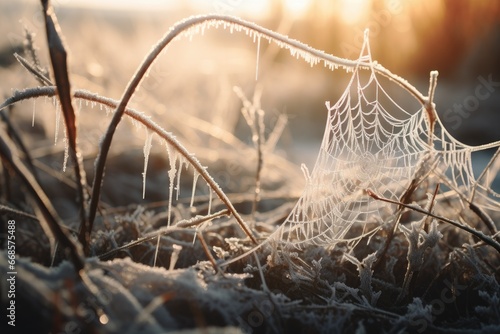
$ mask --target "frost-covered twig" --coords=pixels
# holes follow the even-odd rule
[[[179,221],[179,222],[175,224],[175,226],[184,228],[197,226],[210,220],[212,220],[216,218],[219,218],[223,216],[230,215],[230,211],[228,209],[224,209],[209,215],[203,216],[196,216],[188,220]]]
[[[500,167],[500,147],[498,147],[498,148],[488,163],[483,170],[480,175],[476,180],[476,183],[473,188],[470,197],[469,202],[473,202],[476,192],[477,188],[482,181],[485,176],[487,176],[488,172],[492,172],[494,176]],[[488,180],[488,178],[485,182],[487,183],[488,187],[494,179],[494,177]],[[495,165],[497,170],[495,172]]]
[[[40,70],[31,64],[24,58],[20,55],[14,52],[14,56],[25,69],[35,77],[35,79],[45,86],[51,85],[53,84],[50,79],[45,76]]]
[[[460,223],[444,217],[436,215],[432,213],[422,209],[418,206],[406,204],[396,201],[385,198],[377,195],[371,190],[367,189],[366,191],[369,196],[377,200],[383,201],[388,203],[400,205],[412,210],[426,215],[446,223],[450,224],[463,230],[475,236],[485,243],[496,249],[500,254],[500,243],[497,242],[490,237],[481,232]]]
[[[252,140],[257,152],[257,165],[255,177],[255,184],[254,199],[252,205],[252,215],[255,215],[260,197],[261,187],[261,173],[263,166],[263,146],[265,145],[264,130],[264,112],[260,106],[260,99],[262,91],[261,87],[258,87],[254,93],[253,99],[252,103],[247,99],[240,87],[234,87],[233,89],[243,103],[241,110],[247,124],[250,128],[252,133]]]
[[[415,273],[419,272],[423,264],[424,254],[427,249],[434,247],[443,236],[437,228],[437,224],[436,220],[431,221],[429,232],[427,232],[422,228],[423,222],[427,219],[425,218],[420,221],[412,222],[410,228],[408,228],[403,225],[398,226],[406,237],[409,244],[407,254],[407,258],[408,262],[407,269],[403,283],[403,288],[397,300],[399,301],[407,295],[410,287],[410,284]],[[430,207],[425,209],[430,212]]]
[[[148,241],[153,240],[161,236],[173,233],[173,232],[186,231],[187,227],[197,226],[198,225],[213,219],[221,217],[228,214],[228,210],[222,210],[217,212],[210,215],[204,216],[197,216],[193,218],[186,220],[179,221],[176,225],[172,226],[168,226],[161,228],[156,231],[149,233],[142,237],[136,240],[111,250],[105,253],[98,256],[102,260],[109,258],[120,251],[128,249]]]
[[[375,292],[373,291],[372,284],[373,266],[377,260],[377,253],[373,253],[368,255],[360,262],[356,257],[348,254],[344,254],[344,258],[356,266],[359,274],[360,282],[360,289],[364,297],[369,299],[368,301],[370,305],[375,306],[381,294],[381,291]]]
[[[438,71],[431,71],[430,75],[430,79],[428,95],[425,102],[424,107],[426,111],[427,118],[429,122],[429,130],[428,135],[429,145],[432,145],[432,141],[434,134],[435,124],[437,120],[437,114],[435,109],[435,105],[433,101],[436,87],[437,83]]]

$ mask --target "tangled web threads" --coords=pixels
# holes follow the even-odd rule
[[[342,241],[354,245],[362,238],[377,232],[384,224],[394,221],[397,206],[369,197],[366,190],[370,189],[382,196],[395,201],[400,200],[412,183],[425,178],[441,184],[449,191],[443,196],[450,196],[461,201],[470,198],[474,192],[475,200],[485,209],[500,210],[498,195],[475,180],[471,163],[471,152],[486,147],[470,147],[459,142],[448,134],[437,117],[432,129],[424,108],[410,113],[400,106],[384,89],[377,79],[376,62],[372,61],[367,37],[348,86],[338,101],[332,106],[327,102],[328,119],[321,147],[312,174],[306,173],[307,183],[302,195],[285,222],[272,237],[299,248],[309,244],[331,247]],[[499,146],[496,142],[489,147]]]

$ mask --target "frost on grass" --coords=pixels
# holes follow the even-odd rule
[[[191,42],[196,35],[203,35],[205,31],[211,28],[228,30],[231,34],[235,32],[243,32],[252,39],[257,46],[256,79],[258,78],[259,62],[258,55],[260,51],[262,39],[275,43],[280,48],[289,51],[291,56],[309,63],[311,67],[322,63],[327,68],[331,70],[342,68],[349,70],[354,63],[350,60],[334,56],[313,48],[303,43],[260,26],[252,22],[249,22],[235,17],[213,14],[205,16],[195,16],[179,22],[178,24],[172,27],[169,33],[176,33],[175,40],[186,36]]]

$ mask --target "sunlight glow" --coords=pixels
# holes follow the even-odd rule
[[[283,0],[284,4],[284,6],[289,13],[295,16],[299,16],[304,15],[308,8],[310,7],[312,0]]]
[[[368,14],[370,8],[371,0],[341,0],[338,4],[339,8],[340,18],[347,24],[354,24],[362,20],[362,18]]]

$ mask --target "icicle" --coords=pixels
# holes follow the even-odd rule
[[[173,248],[171,256],[169,268],[168,270],[170,271],[174,270],[176,262],[178,261],[179,255],[182,249],[182,247],[181,245],[173,244],[172,246]]]
[[[209,185],[209,196],[208,211],[207,215],[210,215],[211,213],[212,201],[212,197],[213,193],[211,188],[210,187]]]
[[[193,234],[193,236],[192,245],[194,246],[196,239],[196,238],[198,234],[197,231],[198,233],[198,225],[195,230],[197,232]]]
[[[153,267],[157,266],[156,265],[156,263],[158,255],[159,250],[160,242],[161,235],[159,234],[157,238],[157,242],[154,256]]]
[[[60,124],[61,114],[62,112],[58,103],[56,103],[56,111],[55,130],[55,138],[54,143],[56,144],[58,139]]]
[[[35,122],[36,106],[36,100],[34,100],[33,103],[32,121],[32,127],[34,127]]]
[[[170,226],[171,220],[171,212],[174,182],[177,171],[176,167],[176,163],[178,158],[178,154],[177,151],[171,149],[170,145],[167,145],[167,151],[170,162],[170,170],[168,171],[169,181],[169,188],[168,209],[168,222],[167,226]]]
[[[261,39],[259,34],[257,41],[257,47],[256,64],[255,81],[258,81],[259,66],[260,48],[260,44]]]
[[[67,137],[66,128],[64,130],[64,140],[63,138],[64,145],[64,149],[63,168],[63,172],[67,171],[66,170],[68,160],[69,156],[69,141]]]
[[[128,118],[131,122],[135,129],[138,129],[141,125],[142,127],[142,123],[141,123],[136,120],[132,118]]]
[[[175,190],[176,188],[176,200],[180,199],[179,198],[180,190],[180,180],[181,176],[182,168],[185,163],[185,161],[183,157],[181,156],[179,163],[179,167],[177,175],[177,180]]]
[[[194,203],[194,199],[196,187],[197,181],[200,175],[196,170],[193,173],[193,181],[192,192],[191,196],[190,207],[192,208]]]
[[[152,140],[154,133],[152,132],[148,132],[144,147],[143,146],[144,160],[144,170],[142,174],[143,176],[143,194],[142,192],[143,200],[145,197],[146,181],[146,177],[148,162],[151,149],[152,145]]]

